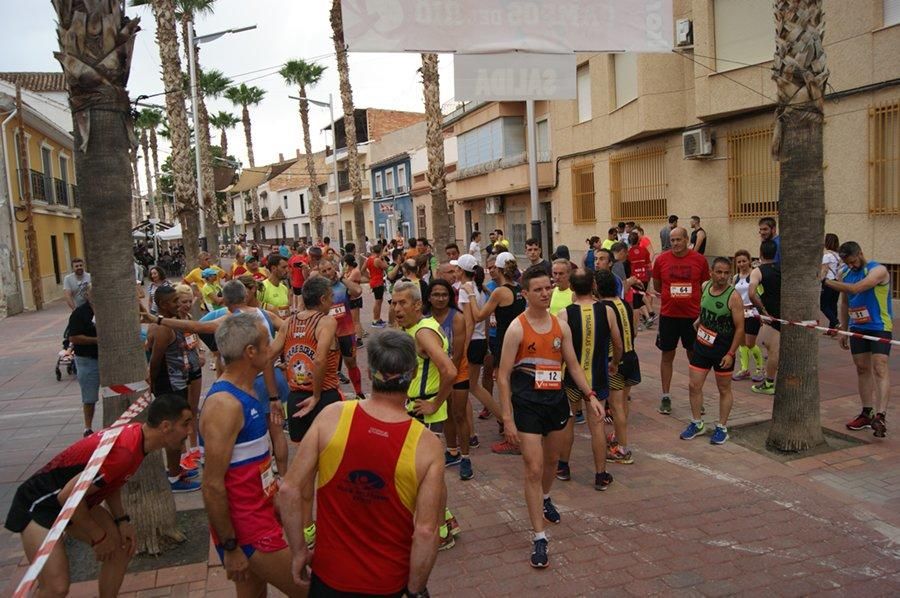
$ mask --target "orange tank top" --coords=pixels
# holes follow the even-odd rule
[[[523,336],[518,348],[514,364],[514,369],[523,369],[533,371],[539,366],[553,366],[560,368],[562,361],[562,331],[556,316],[550,315],[551,323],[551,329],[545,333],[537,333],[527,319],[526,315],[523,313],[517,317],[523,330]]]
[[[295,316],[290,317],[283,351],[283,357],[287,367],[286,377],[291,390],[313,392],[313,378],[315,355],[319,345],[316,336],[318,324],[326,314],[316,313],[306,318]],[[322,390],[330,390],[339,388],[338,370],[339,352],[337,347],[330,347],[326,364],[326,375],[323,381]]]

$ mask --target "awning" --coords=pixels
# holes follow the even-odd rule
[[[182,237],[182,228],[180,222],[171,228],[160,232],[157,234],[157,238],[164,241],[180,240]]]
[[[295,164],[298,160],[294,159],[265,166],[249,168],[243,170],[240,177],[237,182],[232,185],[221,190],[222,192],[233,193],[245,192],[257,187],[279,175]]]

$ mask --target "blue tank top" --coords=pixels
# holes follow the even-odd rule
[[[880,284],[869,290],[856,294],[848,293],[849,322],[850,328],[869,331],[892,332],[892,322],[893,314],[890,279],[885,283]],[[843,283],[853,284],[863,280],[871,270],[881,265],[874,261],[868,261],[864,267],[858,270],[844,267]]]
[[[224,392],[231,395],[241,403],[243,414],[243,424],[236,439],[231,461],[229,468],[238,467],[253,462],[261,461],[269,456],[268,424],[267,419],[261,409],[260,401],[228,381],[218,380],[212,384],[208,392],[207,397],[219,392]],[[204,445],[202,437],[198,434],[200,445]],[[202,418],[202,408],[199,416]]]

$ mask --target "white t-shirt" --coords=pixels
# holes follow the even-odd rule
[[[475,306],[480,309],[485,301],[484,296],[476,291],[474,295],[470,295],[462,285],[459,289],[458,303],[461,310],[466,310],[465,305],[471,301],[474,297]],[[472,336],[472,340],[485,339],[486,325],[485,321],[475,323]]]
[[[840,266],[840,260],[837,254],[826,250],[823,255],[821,264],[828,266],[826,277],[827,280],[835,280]]]
[[[482,262],[483,258],[482,256],[480,243],[476,241],[471,241],[469,248],[469,254],[475,257],[478,261],[478,265],[483,265]]]
[[[65,276],[63,280],[63,289],[69,291],[73,294],[73,300],[77,308],[86,303],[86,292],[91,283],[91,277],[90,273],[85,272],[80,279],[73,272]]]

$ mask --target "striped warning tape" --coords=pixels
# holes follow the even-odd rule
[[[14,593],[12,598],[23,598],[29,594],[42,570],[72,517],[78,505],[91,485],[96,475],[112,448],[116,440],[123,430],[123,426],[129,422],[151,403],[152,397],[144,381],[134,384],[103,387],[103,397],[145,391],[110,427],[103,431],[101,440],[78,479],[71,493],[67,499],[48,534],[39,548],[33,560]]]
[[[896,345],[900,345],[900,341],[874,336],[867,335],[860,333],[825,327],[818,325],[818,321],[797,321],[787,320],[759,314],[755,315],[764,322],[778,322],[784,324],[818,330],[832,334],[845,336],[887,344]]]

